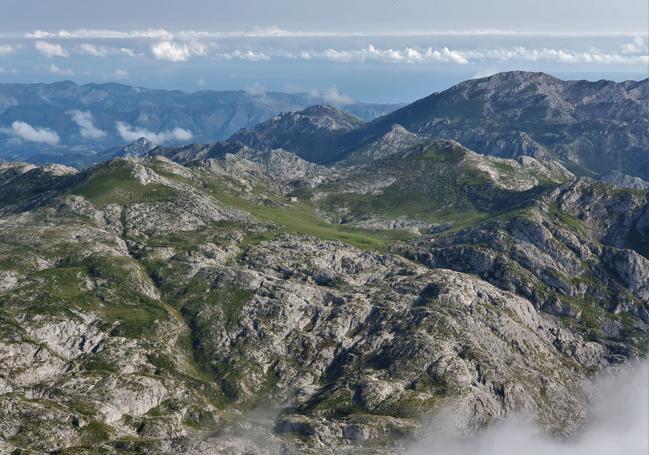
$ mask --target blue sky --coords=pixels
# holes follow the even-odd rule
[[[80,83],[114,81],[150,87],[175,88],[191,91],[209,88],[219,90],[234,89],[319,92],[329,94],[343,102],[348,98],[375,101],[409,101],[449,86],[461,80],[511,69],[546,71],[564,78],[613,79],[617,80],[646,78],[649,70],[647,39],[649,8],[647,0],[481,0],[436,1],[432,0],[330,0],[323,2],[288,0],[275,1],[115,0],[108,2],[96,0],[0,0],[0,82],[37,82],[70,79]]]

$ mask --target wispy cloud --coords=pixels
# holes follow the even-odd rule
[[[228,60],[237,60],[260,61],[268,61],[272,57],[264,52],[258,51],[254,51],[250,49],[243,51],[237,49],[231,52],[218,54],[218,56]]]
[[[433,418],[425,436],[406,452],[407,455],[463,455],[477,453],[484,455],[605,455],[612,454],[645,455],[649,449],[649,397],[647,384],[649,380],[649,365],[646,361],[641,365],[629,366],[618,370],[616,375],[608,376],[604,375],[594,384],[587,387],[593,398],[590,420],[580,433],[567,440],[556,439],[546,435],[531,421],[520,417],[497,423],[472,437],[457,428],[457,420],[453,410],[441,412]]]
[[[47,144],[48,145],[55,145],[59,143],[60,139],[59,135],[53,130],[46,128],[37,128],[25,122],[19,121],[14,121],[9,128],[0,128],[0,132],[10,136],[15,139],[23,141]]]
[[[188,30],[173,33],[163,29],[150,28],[141,30],[123,31],[104,29],[87,29],[51,31],[38,30],[25,34],[25,38],[34,39],[59,38],[64,39],[124,39],[133,38],[175,40],[192,40],[204,38],[251,37],[383,37],[398,37],[491,36],[551,37],[604,37],[644,35],[649,35],[646,31],[637,30],[603,31],[546,31],[487,29],[455,30],[415,30],[396,32],[392,31],[382,32],[326,32],[314,30],[308,31],[287,30],[272,25],[264,27],[254,27],[250,30],[224,32]]]
[[[51,63],[48,69],[51,74],[59,76],[73,76],[75,72],[70,69],[66,68],[62,68],[58,66],[53,63]]]
[[[81,137],[88,139],[102,139],[106,137],[108,133],[96,127],[95,128],[93,116],[89,111],[72,110],[66,112],[78,126]]]
[[[254,83],[246,88],[245,90],[248,95],[260,97],[265,95],[267,91],[266,87],[259,83]]]
[[[649,47],[641,36],[635,36],[633,40],[629,43],[622,45],[622,53],[627,54],[645,53],[649,52]]]
[[[350,97],[340,92],[337,87],[333,86],[323,92],[317,90],[313,90],[309,93],[313,98],[322,99],[325,103],[329,104],[340,105],[346,105],[354,103],[354,100]]]
[[[390,49],[382,49],[370,44],[368,47],[356,50],[341,50],[329,49],[320,54],[318,53],[309,53],[307,59],[323,57],[328,60],[343,62],[351,62],[371,60],[398,63],[442,62],[447,63],[466,64],[469,62],[460,51],[450,50],[447,46],[440,49],[433,49],[429,47],[425,49],[418,49],[409,47],[401,50]]]
[[[129,76],[129,72],[123,69],[118,68],[114,70],[113,76],[118,80],[123,80],[128,78]]]
[[[150,28],[144,30],[122,31],[103,29],[80,29],[72,31],[61,30],[56,32],[38,30],[25,34],[25,38],[34,39],[56,38],[61,39],[127,39],[131,38],[160,39],[165,38],[170,39],[173,35],[165,29],[154,29]]]
[[[110,47],[97,45],[90,43],[85,43],[79,45],[75,47],[75,52],[81,54],[85,55],[89,55],[97,57],[106,57],[110,55],[123,55],[133,57],[136,55],[132,49],[123,47],[119,48],[115,47]]]
[[[15,50],[13,46],[9,45],[0,45],[0,56],[8,55],[13,53]]]
[[[564,49],[545,48],[541,49],[530,49],[523,47],[515,47],[511,48],[500,48],[489,50],[463,51],[461,55],[470,60],[498,60],[503,61],[516,60],[539,61],[551,61],[569,64],[581,64],[585,63],[596,64],[644,64],[649,62],[649,57],[641,55],[637,56],[625,55],[602,51],[594,50],[586,52],[581,52]]]
[[[177,128],[156,133],[145,128],[137,127],[133,127],[127,123],[123,122],[116,122],[116,128],[118,133],[125,141],[132,142],[144,136],[156,145],[160,145],[170,141],[186,142],[191,140],[194,137],[191,131],[181,128]]]
[[[34,46],[38,52],[45,56],[49,58],[58,57],[62,57],[64,58],[69,57],[69,52],[61,45],[57,43],[52,43],[44,41],[35,41]]]

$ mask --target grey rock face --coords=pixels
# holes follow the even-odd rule
[[[361,126],[363,122],[355,117],[331,106],[321,105],[310,107],[302,111],[289,113],[284,113],[258,125],[252,129],[244,129],[232,136],[229,140],[242,143],[256,149],[267,150],[280,148],[293,152],[297,152],[302,158],[316,162],[332,162],[337,153],[336,138]]]
[[[617,171],[613,171],[613,172],[605,174],[599,177],[599,181],[611,184],[618,187],[623,188],[634,190],[649,190],[649,183],[637,177],[633,177],[625,174],[623,174]]]
[[[504,157],[528,156],[559,159],[569,167],[600,174],[607,173],[613,169],[642,178],[649,178],[649,161],[647,127],[649,120],[649,79],[617,83],[610,81],[563,81],[546,74],[519,72],[498,73],[490,77],[466,81],[441,93],[436,93],[394,112],[367,125],[365,134],[381,135],[396,123],[417,134],[446,139],[454,139],[479,153]]]
[[[422,417],[444,406],[455,410],[453,417],[465,431],[476,431],[494,420],[522,412],[536,417],[545,431],[570,436],[589,417],[588,398],[582,387],[589,374],[642,354],[649,334],[649,265],[645,248],[649,225],[646,193],[620,189],[588,179],[575,179],[560,165],[527,157],[511,160],[478,155],[450,140],[421,144],[367,163],[333,169],[307,162],[284,150],[258,151],[246,148],[218,159],[192,159],[187,167],[160,156],[119,159],[80,173],[7,164],[0,173],[0,186],[28,197],[0,201],[0,365],[0,441],[0,450],[73,450],[113,453],[395,453],[422,427]],[[365,228],[329,223],[318,214],[329,213],[332,187],[345,196],[344,215]],[[389,192],[390,185],[416,190],[430,198],[409,206]],[[359,202],[370,200],[369,217],[358,217]],[[477,207],[485,210],[469,222],[461,217]],[[387,228],[417,228],[403,238]],[[443,218],[451,209],[462,215],[450,221]],[[408,206],[411,216],[397,215],[400,205]],[[288,202],[286,194],[299,194],[298,203]]]
[[[138,157],[142,156],[146,154],[156,146],[146,137],[142,137],[128,145],[124,147],[115,154],[115,156],[132,157]]]

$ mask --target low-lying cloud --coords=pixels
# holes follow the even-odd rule
[[[561,441],[550,437],[540,431],[532,421],[524,418],[511,419],[493,426],[474,437],[463,437],[448,423],[452,421],[448,414],[440,415],[432,421],[430,433],[411,448],[406,455],[521,455],[609,455],[613,454],[636,455],[646,455],[649,451],[649,361],[641,364],[620,369],[615,375],[610,375],[600,378],[595,384],[588,387],[593,397],[592,415],[589,422],[576,437],[567,441]]]
[[[193,137],[192,131],[178,127],[171,130],[167,130],[156,133],[144,128],[131,126],[127,123],[119,121],[121,122],[116,122],[116,128],[118,133],[125,141],[132,142],[144,137],[156,145],[161,145],[167,142],[173,141],[184,142],[190,141]]]
[[[69,57],[69,52],[60,44],[56,43],[52,43],[44,41],[36,41],[34,44],[35,49],[44,56],[48,58],[60,57],[65,58]]]
[[[95,140],[106,138],[107,133],[99,128],[95,127],[92,114],[88,111],[73,110],[66,112],[78,126],[81,137]]]
[[[22,141],[47,144],[48,145],[57,145],[60,141],[60,136],[54,131],[47,128],[41,128],[35,127],[25,122],[19,121],[14,121],[9,128],[0,128],[0,132],[10,136],[15,139]]]
[[[649,48],[645,42],[645,40],[640,36],[635,36],[633,40],[630,42],[622,45],[622,53],[627,54],[645,53],[649,52]]]
[[[242,51],[236,48],[234,51],[227,53],[222,53],[217,56],[229,60],[237,60],[260,61],[267,61],[271,59],[271,56],[263,52],[259,51],[248,50]]]
[[[143,30],[121,31],[102,29],[80,29],[72,31],[64,30],[53,32],[38,30],[24,34],[27,39],[43,39],[47,38],[70,39],[127,39],[131,38],[136,39],[152,39],[169,38],[174,35],[164,29],[156,29],[151,28]]]
[[[231,37],[362,37],[400,37],[417,36],[440,37],[469,37],[474,36],[481,37],[485,36],[500,37],[603,37],[633,36],[634,32],[613,32],[609,31],[599,32],[543,31],[494,29],[442,30],[434,30],[392,31],[371,33],[353,32],[331,32],[286,30],[274,25],[263,27],[254,27],[248,30],[221,32],[194,30],[186,30],[173,33],[161,28],[152,28],[128,31],[104,29],[85,29],[52,31],[36,30],[25,34],[25,38],[32,39],[58,38],[63,39],[86,39],[90,38],[103,39],[125,39],[130,38],[151,39],[170,38],[175,37],[193,39],[197,37],[212,37],[216,38]]]
[[[185,62],[192,56],[203,56],[207,54],[207,47],[203,44],[199,42],[192,42],[188,44],[182,44],[171,41],[162,41],[152,46],[151,49],[153,55],[157,60],[161,60],[173,62]]]
[[[13,46],[9,45],[0,45],[0,56],[12,54],[14,51],[14,50]]]
[[[647,37],[643,35],[611,35],[611,42],[602,49],[584,45],[587,38],[583,38],[573,46],[556,47],[556,41],[543,41],[542,37],[556,35],[539,33],[508,33],[504,31],[431,32],[378,35],[356,35],[292,32],[275,27],[268,27],[241,32],[182,31],[173,33],[163,29],[152,29],[128,31],[98,30],[85,29],[53,32],[37,31],[27,34],[26,38],[34,40],[35,49],[47,58],[65,58],[73,54],[97,57],[117,56],[140,57],[148,55],[159,61],[184,63],[195,57],[209,57],[222,60],[260,62],[275,60],[320,61],[348,63],[379,62],[397,64],[439,64],[458,65],[513,62],[558,63],[568,65],[649,65]],[[526,45],[504,46],[502,37],[508,37],[509,43],[515,36],[529,36],[537,41],[525,41]],[[16,48],[9,42],[0,46],[0,53],[15,53]],[[482,37],[480,44],[470,44],[463,38],[469,36]],[[79,42],[66,47],[66,40]],[[484,40],[492,39],[493,45],[485,45]],[[110,45],[111,38],[121,45]],[[434,41],[426,36],[437,37]]]
[[[350,97],[340,92],[337,87],[333,86],[328,89],[322,92],[318,90],[314,90],[309,93],[313,98],[317,98],[323,100],[326,104],[341,105],[339,106],[353,104],[354,100]]]
[[[124,47],[116,48],[118,47],[112,47],[97,45],[90,43],[84,43],[75,47],[75,52],[79,54],[92,56],[99,57],[106,57],[112,55],[122,55],[130,57],[135,57],[136,55],[132,49]]]
[[[51,63],[48,69],[51,74],[59,76],[63,76],[67,77],[75,75],[74,74],[74,73],[71,69],[59,67],[53,63]]]
[[[465,64],[469,63],[468,59],[459,51],[451,50],[447,47],[440,49],[434,49],[431,47],[424,49],[418,49],[410,47],[401,50],[397,49],[382,49],[370,44],[368,47],[356,50],[343,50],[329,49],[321,53],[312,53],[308,55],[308,59],[315,58],[322,58],[333,61],[342,62],[363,62],[368,60],[395,63],[413,63],[436,62],[461,64]]]
[[[266,87],[259,83],[254,83],[246,88],[245,91],[248,95],[252,96],[261,97],[265,95],[267,91]]]

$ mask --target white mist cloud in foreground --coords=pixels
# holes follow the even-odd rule
[[[615,374],[600,378],[596,383],[588,388],[593,394],[592,418],[582,431],[569,441],[560,441],[543,434],[531,421],[524,419],[512,419],[495,425],[474,437],[460,437],[448,428],[448,415],[434,419],[431,432],[408,451],[407,455],[614,455],[647,455],[649,451],[649,362],[645,361],[641,364],[621,369]]]
[[[0,128],[0,132],[10,136],[15,139],[23,141],[47,144],[50,145],[55,145],[59,143],[60,139],[59,135],[55,131],[45,128],[37,128],[25,122],[19,121],[14,121],[9,128]]]
[[[137,140],[142,137],[145,137],[155,145],[161,145],[170,141],[175,141],[186,142],[191,140],[193,136],[191,131],[181,128],[177,128],[156,133],[141,127],[133,127],[127,123],[119,121],[120,122],[116,122],[116,128],[120,136],[126,141],[132,142]]]
[[[78,126],[81,137],[88,139],[101,139],[106,137],[107,133],[104,131],[95,127],[92,114],[88,111],[73,110],[66,112]]]

